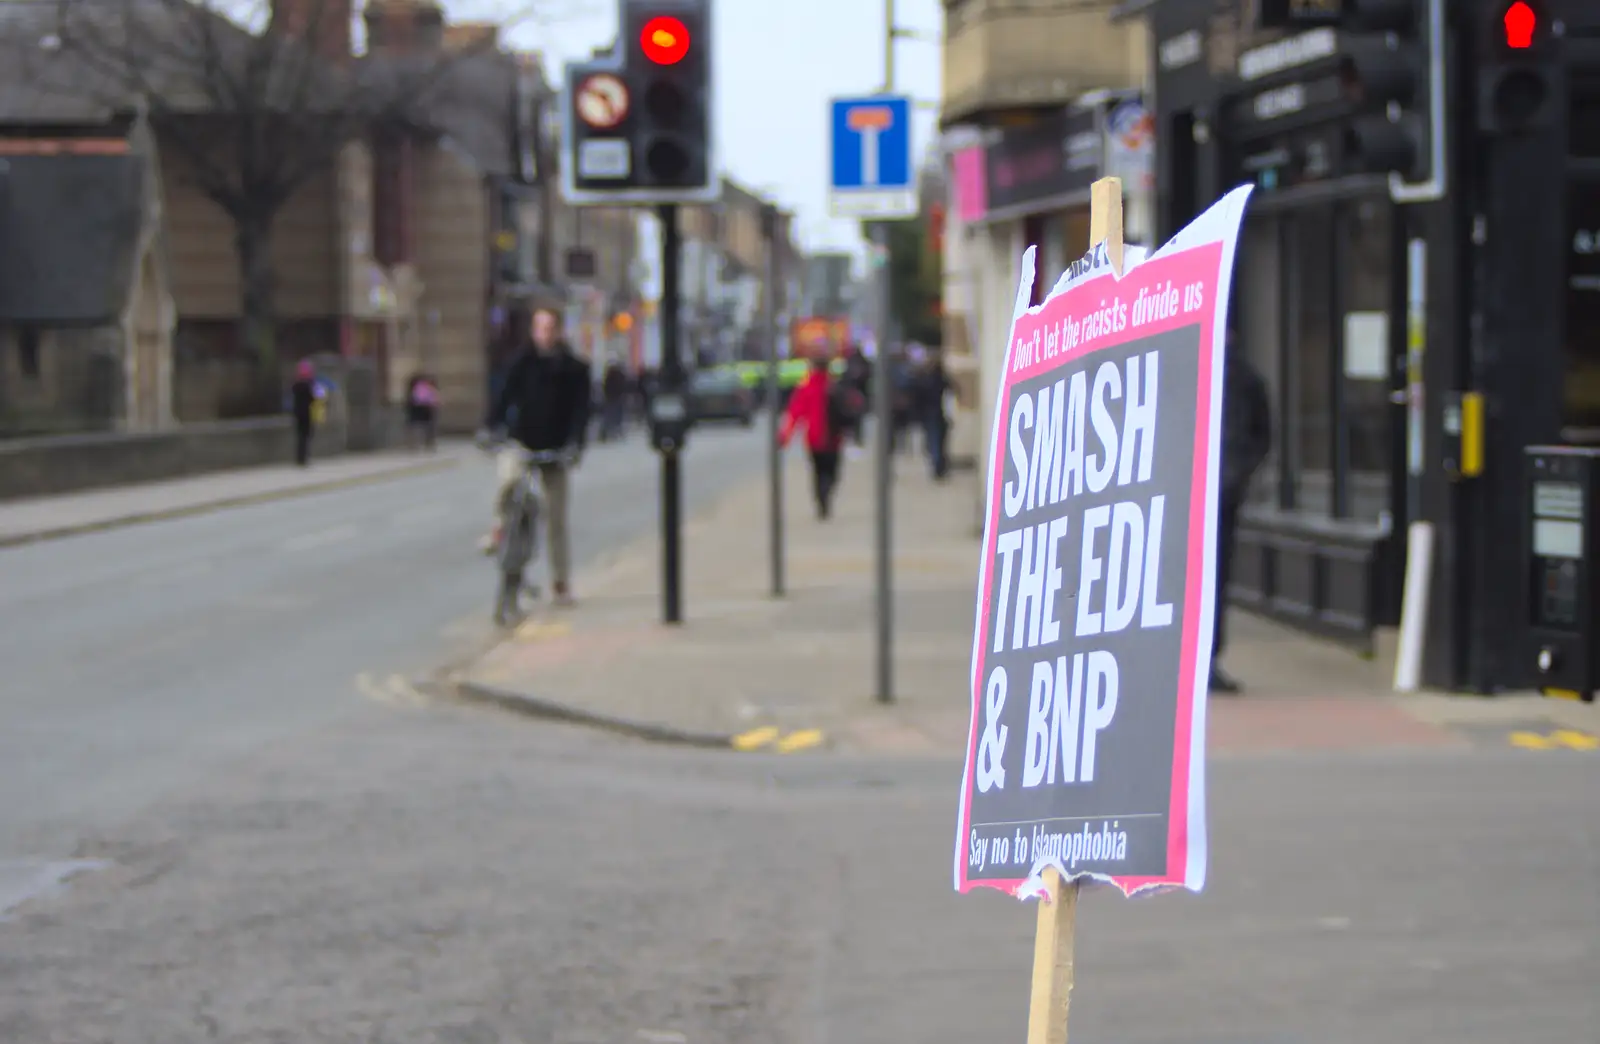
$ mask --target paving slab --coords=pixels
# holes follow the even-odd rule
[[[0,502],[0,548],[146,522],[187,516],[223,508],[286,498],[453,467],[472,449],[468,444],[448,443],[432,454],[395,452],[352,454],[315,462],[305,468],[288,465],[229,470],[178,479],[82,492]]]

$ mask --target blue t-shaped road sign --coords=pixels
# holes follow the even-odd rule
[[[906,96],[878,95],[833,100],[831,104],[831,158],[830,207],[836,217],[890,220],[914,216],[917,212],[910,129],[911,103]]]

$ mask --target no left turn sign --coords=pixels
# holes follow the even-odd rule
[[[625,84],[615,76],[603,73],[590,76],[579,85],[576,98],[576,111],[585,124],[593,128],[603,130],[614,128],[624,120],[629,110],[629,93]]]

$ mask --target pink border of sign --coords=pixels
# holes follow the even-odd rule
[[[1103,349],[1191,325],[1200,325],[1194,460],[1193,464],[1182,646],[1175,688],[1176,708],[1166,873],[1147,877],[1112,877],[1112,882],[1126,894],[1150,888],[1183,887],[1187,878],[1192,747],[1198,666],[1209,663],[1209,653],[1202,658],[1199,639],[1204,611],[1204,569],[1210,530],[1207,517],[1209,456],[1204,451],[1211,432],[1216,337],[1213,323],[1225,302],[1212,300],[1196,315],[1179,312],[1170,318],[1141,325],[1132,335],[1120,334],[1087,341],[1062,354],[1007,372],[999,418],[1009,414],[1012,387],[1020,381]],[[1175,288],[1201,282],[1213,296],[1227,286],[1222,270],[1225,244],[1214,242],[1143,262],[1119,281],[1109,274],[1088,280],[1018,318],[1012,332],[1013,344],[1028,342],[1037,330],[1057,325],[1068,316],[1081,316],[1097,309],[1109,293],[1131,303],[1143,289],[1170,282]],[[988,567],[995,555],[1004,468],[992,468],[979,621],[990,619],[992,570]],[[966,763],[971,767],[977,751],[982,693],[979,659],[975,659],[969,680],[972,705]],[[1015,893],[1028,878],[971,880],[962,861],[958,891],[987,886]],[[964,795],[958,837],[966,837],[971,820],[971,788]],[[1001,424],[996,423],[992,450],[996,457],[1003,452]]]

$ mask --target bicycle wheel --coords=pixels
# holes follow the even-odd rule
[[[514,573],[520,575],[527,565],[532,553],[533,535],[533,522],[530,516],[532,493],[525,487],[521,487],[512,499],[505,515],[499,561],[502,575]]]

